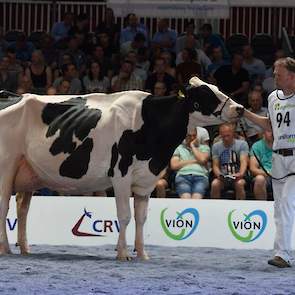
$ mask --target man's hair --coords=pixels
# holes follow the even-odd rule
[[[275,63],[275,65],[280,65],[284,67],[290,72],[295,73],[295,59],[290,57],[285,57],[287,58],[282,58],[278,59]]]
[[[220,131],[220,130],[224,128],[228,128],[232,130],[234,133],[235,129],[233,123],[229,122],[224,122],[226,123],[222,123],[219,127],[219,133]]]
[[[138,34],[137,32],[134,38],[134,41],[137,42],[145,42],[146,40],[146,39],[143,33],[138,32]]]

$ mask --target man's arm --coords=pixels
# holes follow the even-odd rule
[[[250,159],[250,163],[249,167],[251,172],[254,176],[261,175],[265,176],[265,177],[267,176],[265,172],[261,169],[257,160],[255,156],[251,156]]]
[[[212,163],[212,169],[215,177],[219,179],[220,179],[222,173],[221,172],[219,163],[219,159],[217,158],[213,158]]]
[[[270,124],[270,119],[267,117],[260,116],[249,111],[250,110],[244,109],[244,111],[243,116],[254,123],[258,125],[263,129],[267,130],[268,131],[272,131],[271,122]]]

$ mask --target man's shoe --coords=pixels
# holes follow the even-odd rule
[[[268,259],[268,264],[281,268],[291,267],[291,264],[289,262],[278,256],[274,256],[274,258],[269,260]]]

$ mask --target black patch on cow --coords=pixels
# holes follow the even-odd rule
[[[59,103],[50,103],[45,106],[42,113],[42,121],[49,126],[45,137],[52,137],[59,129],[59,135],[55,140],[50,148],[50,152],[53,156],[61,153],[70,154],[70,156],[61,164],[60,171],[60,175],[71,178],[79,179],[80,178],[87,173],[90,158],[90,154],[93,148],[93,140],[87,137],[92,129],[95,128],[101,116],[101,110],[97,109],[89,109],[86,105],[86,99],[78,97]],[[74,136],[82,142],[79,146],[75,141]]]
[[[187,99],[188,98],[189,98],[191,106],[190,107],[190,112],[198,111],[204,115],[208,116],[212,114],[216,109],[221,102],[212,90],[206,85],[202,85],[198,87],[189,87],[186,92]]]
[[[163,97],[148,96],[144,99],[142,107],[142,118],[144,123],[140,129],[134,132],[131,130],[124,130],[117,147],[114,143],[112,150],[112,154],[111,167],[114,167],[114,157],[119,153],[121,156],[118,166],[122,176],[126,175],[133,161],[133,155],[138,160],[146,161],[149,160],[149,169],[154,175],[158,175],[168,164],[177,146],[181,144],[186,135],[189,116],[188,101],[177,96]]]
[[[67,158],[65,160],[61,165],[60,168],[60,175],[63,176],[78,179],[76,178],[80,178],[87,173],[88,168],[88,164],[90,160],[90,154],[93,148],[93,140],[90,138],[86,138],[81,145],[77,147],[74,153],[73,153]]]
[[[111,163],[110,167],[108,171],[108,175],[109,177],[113,177],[114,175],[114,168],[117,162],[119,154],[118,155],[118,150],[117,143],[116,143],[112,146],[112,150]]]
[[[4,109],[12,105],[16,104],[22,100],[22,97],[12,97],[2,98],[1,96],[0,101],[0,110]]]

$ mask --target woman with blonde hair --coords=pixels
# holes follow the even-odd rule
[[[52,71],[50,67],[46,65],[43,54],[41,50],[35,50],[32,54],[31,63],[25,70],[25,75],[31,80],[33,88],[33,92],[39,94],[45,94],[47,89],[52,85]]]

